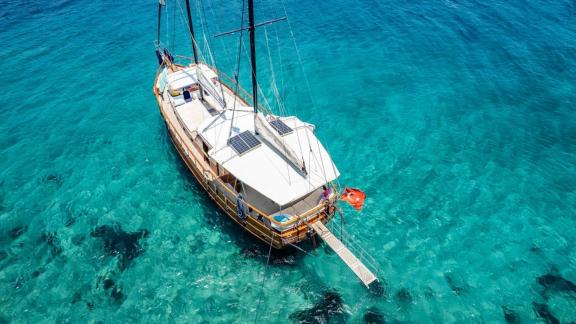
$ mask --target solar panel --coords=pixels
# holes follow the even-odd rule
[[[251,133],[248,131],[242,132],[244,133],[239,134],[240,138],[251,148],[258,146],[260,143],[260,141]]]
[[[232,137],[228,140],[228,144],[232,146],[236,152],[240,155],[260,145],[261,143],[252,133],[248,131],[241,132],[242,133]]]
[[[249,150],[248,144],[247,146],[238,135],[229,139],[228,143],[236,150],[238,154],[242,154],[247,151]]]
[[[283,135],[291,133],[294,130],[291,128],[287,125],[281,120],[280,119],[276,119],[269,122],[272,127],[281,135]]]

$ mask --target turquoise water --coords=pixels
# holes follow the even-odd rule
[[[337,257],[322,246],[312,255],[297,253],[275,255],[266,267],[267,249],[229,222],[202,193],[173,150],[151,92],[155,70],[156,2],[62,0],[21,2],[8,0],[0,13],[0,154],[0,322],[250,322],[327,321],[356,323],[366,321],[454,323],[459,322],[576,322],[576,42],[576,6],[573,1],[410,1],[404,2],[352,0],[284,2],[303,62],[301,70],[286,21],[259,31],[260,82],[271,102],[269,56],[286,110],[316,125],[342,174],[340,184],[363,188],[369,197],[361,214],[345,207],[347,229],[380,264],[384,293],[370,294]],[[208,35],[238,27],[240,1],[216,1],[204,7],[198,31]],[[177,10],[168,9],[163,32],[177,35],[162,38],[179,53],[191,55]],[[234,36],[209,40],[220,68],[232,75],[238,39]],[[285,14],[277,1],[256,1],[258,22]],[[239,77],[248,86],[245,59]],[[303,71],[309,79],[311,99]]]

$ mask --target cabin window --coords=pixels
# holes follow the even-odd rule
[[[203,150],[205,154],[204,155],[204,160],[209,163],[208,152],[209,148],[207,144],[203,141],[202,142]]]

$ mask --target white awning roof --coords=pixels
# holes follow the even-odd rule
[[[331,158],[314,134],[312,125],[304,123],[295,117],[281,118],[285,123],[295,131],[282,136],[282,140],[304,161],[307,172],[306,176],[295,170],[279,152],[268,145],[261,139],[262,144],[240,156],[228,143],[228,139],[247,130],[254,133],[254,114],[251,107],[237,108],[234,114],[234,122],[232,123],[232,111],[227,111],[203,122],[198,128],[199,134],[212,147],[208,153],[213,159],[241,181],[273,201],[280,206],[284,206],[312,192],[323,185],[337,178],[339,173]]]
[[[188,87],[193,84],[198,83],[198,80],[196,71],[197,67],[188,67],[188,68],[171,73],[167,75],[167,81],[171,90],[176,90]],[[200,65],[203,74],[209,79],[217,76],[211,69],[204,65]]]

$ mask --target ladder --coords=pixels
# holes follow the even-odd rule
[[[340,241],[324,224],[318,221],[309,225],[328,245],[345,263],[358,277],[367,288],[374,282],[378,280],[376,276]]]

